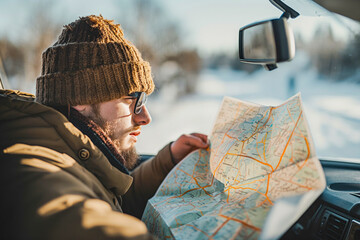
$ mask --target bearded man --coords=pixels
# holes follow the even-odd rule
[[[153,158],[134,168],[138,158],[135,148],[135,144],[143,126],[151,123],[151,117],[145,105],[147,96],[153,92],[154,86],[149,63],[143,60],[135,46],[125,38],[120,26],[102,17],[93,15],[81,18],[65,27],[56,42],[43,53],[42,74],[37,78],[36,101],[29,95],[15,91],[0,91],[0,147],[2,200],[1,209],[1,239],[153,239],[140,219],[147,201],[155,192],[169,171],[190,152],[199,148],[208,148],[207,136],[197,133],[181,136],[174,142],[167,145]]]

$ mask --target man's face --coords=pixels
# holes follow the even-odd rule
[[[95,105],[91,105],[88,117],[97,123],[111,139],[119,152],[123,154],[127,163],[127,167],[129,168],[137,162],[128,163],[128,161],[135,161],[128,158],[135,158],[132,155],[136,153],[134,145],[137,141],[137,137],[141,132],[141,126],[149,124],[151,121],[151,117],[145,106],[142,107],[142,111],[138,114],[134,114],[134,107],[136,102],[136,98],[127,96],[119,99],[101,103]]]

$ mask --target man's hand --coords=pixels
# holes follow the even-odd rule
[[[175,165],[179,162],[187,155],[191,152],[200,148],[205,149],[209,146],[208,139],[207,135],[202,134],[198,133],[194,133],[190,134],[184,134],[179,137],[176,141],[171,144],[171,151]]]

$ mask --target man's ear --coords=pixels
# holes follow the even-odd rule
[[[88,116],[90,114],[91,110],[91,106],[89,105],[75,105],[77,106],[72,106],[72,108],[76,109],[78,112],[85,116]]]

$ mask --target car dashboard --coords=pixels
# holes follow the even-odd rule
[[[325,174],[327,186],[323,193],[291,228],[287,232],[281,239],[332,239],[340,240],[344,239],[355,240],[360,240],[360,159],[351,160],[343,159],[339,160],[325,159],[320,159]]]

